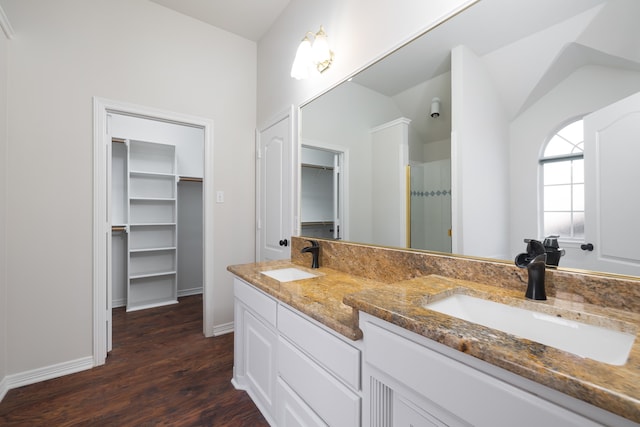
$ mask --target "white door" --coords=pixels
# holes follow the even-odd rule
[[[263,261],[290,258],[290,243],[292,231],[292,197],[293,191],[292,130],[292,114],[288,112],[272,123],[261,129],[257,136],[257,167],[258,191],[256,196],[257,200],[258,217],[256,243],[257,244],[256,255],[257,261]]]
[[[640,275],[640,239],[640,199],[637,192],[637,186],[640,181],[640,92],[590,114],[584,118],[585,140],[584,158],[585,162],[585,243],[594,245],[592,251],[585,247],[584,254],[587,269],[611,272],[636,276]]]

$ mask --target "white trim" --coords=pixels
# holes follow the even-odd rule
[[[1,5],[0,6],[0,27],[3,31],[8,40],[14,39],[15,33]]]
[[[213,156],[214,150],[213,121],[209,119],[141,106],[102,98],[93,97],[94,128],[93,143],[94,148],[93,233],[93,360],[95,367],[104,364],[107,354],[107,329],[106,324],[108,319],[106,290],[107,286],[107,245],[110,228],[107,218],[107,172],[108,146],[107,113],[118,113],[183,124],[204,129],[203,224],[203,258],[204,262],[203,283],[203,332],[206,337],[214,336],[213,316],[214,306],[213,302],[214,294],[213,271],[215,263],[213,255],[213,230],[214,222],[213,215],[215,198],[213,180]]]
[[[233,333],[234,331],[234,321],[226,323],[219,325],[214,325],[213,328],[214,332],[214,336],[217,336],[229,333]]]
[[[203,289],[202,285],[186,289],[178,290],[178,298],[194,295],[204,294],[203,293]]]
[[[4,376],[0,382],[0,402],[3,400],[9,390],[7,378],[5,377]]]
[[[52,379],[86,370],[93,368],[93,357],[85,357],[69,361],[16,374],[9,375],[3,380],[4,386],[8,390]]]
[[[261,215],[261,206],[260,191],[261,187],[260,142],[260,134],[270,127],[283,120],[289,120],[290,159],[289,172],[293,178],[289,190],[291,216],[291,222],[289,225],[289,230],[290,236],[296,235],[298,227],[299,210],[294,209],[297,205],[297,199],[296,190],[299,180],[299,170],[296,174],[296,167],[299,147],[297,135],[297,129],[295,117],[295,110],[292,104],[288,109],[273,116],[256,129],[255,136],[255,175],[256,193],[255,202],[256,216],[255,239],[255,261],[262,261],[260,232],[263,225]]]
[[[373,133],[378,132],[385,129],[390,128],[399,124],[404,124],[409,125],[411,121],[411,119],[410,119],[402,117],[397,119],[396,119],[386,123],[380,125],[369,130],[371,131],[368,132]]]

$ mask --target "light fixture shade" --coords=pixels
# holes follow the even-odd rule
[[[330,67],[333,58],[333,54],[329,47],[327,36],[322,26],[321,26],[319,31],[316,33],[312,48],[312,60],[316,66],[318,71],[322,73],[324,71]]]
[[[311,42],[306,35],[300,44],[297,49],[294,61],[292,65],[291,72],[291,77],[299,80],[304,79],[309,77],[309,65],[312,59],[312,47]]]

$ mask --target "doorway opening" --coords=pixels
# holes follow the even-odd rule
[[[202,208],[202,226],[201,231],[202,245],[203,332],[205,336],[215,335],[212,324],[213,316],[213,271],[213,264],[203,260],[213,260],[213,220],[212,215],[214,199],[212,171],[213,167],[213,124],[211,120],[98,98],[94,98],[94,214],[93,277],[94,305],[93,309],[94,349],[93,357],[95,366],[104,364],[111,345],[111,316],[112,296],[110,286],[113,280],[112,269],[112,230],[113,222],[112,214],[115,201],[111,200],[112,146],[112,130],[109,122],[116,115],[123,120],[131,120],[157,124],[160,130],[165,125],[173,129],[191,129],[200,135],[202,149],[188,155],[194,158],[199,158],[202,182],[201,198]],[[149,138],[139,137],[133,131],[128,138],[144,140]],[[144,212],[148,201],[143,199],[140,203]]]
[[[347,207],[345,203],[347,184],[346,162],[347,152],[337,147],[329,147],[323,144],[313,143],[307,141],[301,146],[300,179],[300,235],[308,237],[316,237],[330,239],[348,239]]]

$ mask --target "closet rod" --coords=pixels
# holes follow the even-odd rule
[[[124,138],[120,138],[112,137],[112,143],[125,143],[126,140]]]
[[[203,182],[203,178],[195,177],[190,177],[180,176],[179,179],[180,181],[195,182]]]
[[[126,232],[126,226],[112,226],[112,232],[118,232],[122,231]]]
[[[303,163],[302,162],[301,167],[306,168],[316,169],[325,170],[331,170],[331,171],[335,168],[331,166],[326,166],[310,164]]]

